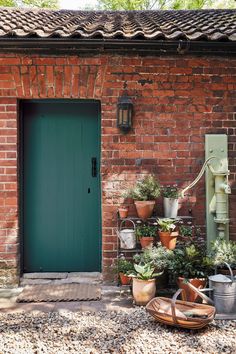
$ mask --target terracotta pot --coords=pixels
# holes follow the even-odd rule
[[[143,220],[145,220],[151,217],[152,216],[155,204],[155,201],[135,201],[134,203],[137,211],[138,217]]]
[[[158,231],[158,232],[162,246],[166,247],[166,248],[171,250],[175,249],[178,235],[178,231],[172,232],[166,232]]]
[[[182,300],[186,301],[195,302],[198,300],[199,296],[191,289],[189,288],[187,284],[184,283],[184,278],[180,277],[178,277],[177,283],[179,287],[180,288],[184,290],[184,291],[181,292],[181,296]],[[208,281],[204,278],[194,278],[192,279],[188,279],[189,282],[195,287],[200,289],[205,287],[207,282]]]
[[[129,209],[128,207],[122,207],[118,208],[120,218],[123,219],[123,218],[127,218]]]
[[[133,278],[132,285],[132,291],[134,299],[135,304],[144,306],[145,305],[153,298],[155,297],[156,289],[156,280],[154,279],[146,280],[142,280],[135,278]]]
[[[141,237],[140,239],[140,243],[143,249],[147,248],[151,248],[153,245],[154,241],[154,237]]]
[[[121,271],[119,274],[120,280],[122,285],[130,285],[131,282],[131,278],[123,273]]]

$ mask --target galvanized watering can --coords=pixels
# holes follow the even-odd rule
[[[209,287],[213,289],[213,296],[214,304],[216,308],[216,312],[220,314],[232,314],[236,313],[236,277],[234,277],[232,270],[229,264],[225,263],[227,266],[230,272],[230,276],[222,275],[223,274],[218,274],[211,276],[209,276]]]
[[[136,243],[135,228],[135,224],[132,220],[128,219],[124,220],[123,220],[120,225],[120,229],[117,232],[117,234],[120,240],[120,247],[124,249],[132,249],[136,248]],[[128,222],[127,221],[131,222],[133,225],[133,229],[129,228],[126,228],[122,229],[122,226],[124,222]]]

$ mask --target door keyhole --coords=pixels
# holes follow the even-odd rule
[[[88,188],[88,194],[90,194],[90,188]]]

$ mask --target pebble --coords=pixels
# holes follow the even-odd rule
[[[71,312],[65,311],[46,313],[40,313],[0,314],[0,354],[7,354],[78,354],[157,354],[191,354],[216,354],[221,353],[236,354],[236,321],[215,321],[203,329],[194,331],[165,326],[158,323],[142,308],[135,308],[127,312],[100,312],[95,314],[91,312]]]

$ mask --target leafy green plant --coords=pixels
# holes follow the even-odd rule
[[[139,239],[143,237],[153,237],[155,238],[157,234],[157,226],[153,225],[147,225],[143,224],[136,227],[135,232],[137,239]]]
[[[174,219],[164,218],[162,219],[157,219],[157,222],[159,226],[158,229],[162,232],[171,232],[175,229],[176,225],[176,220]]]
[[[158,243],[156,247],[153,247],[149,249],[144,249],[144,250],[141,254],[137,254],[133,256],[133,259],[135,263],[142,264],[149,264],[153,267],[159,271],[161,271],[167,269],[171,260],[173,256],[173,251],[170,250],[165,247],[161,246],[161,243]]]
[[[225,267],[224,262],[228,263],[231,267],[236,269],[236,242],[234,241],[226,241],[223,237],[219,237],[214,241],[212,243],[211,251],[209,252],[209,256],[212,260],[212,263],[216,266]]]
[[[206,256],[206,248],[201,246],[201,248],[194,244],[190,244],[192,245],[186,247],[182,249],[176,249],[173,251],[174,255],[170,262],[169,267],[170,271],[177,277],[182,277],[187,279],[196,278],[202,278],[207,276],[207,275],[212,273],[212,263],[209,257]]]
[[[186,237],[192,237],[193,230],[193,226],[185,225],[181,225],[179,228],[179,232],[181,236]]]
[[[178,199],[179,195],[179,194],[178,190],[177,185],[171,185],[173,186],[168,185],[167,186],[163,186],[162,189],[162,193],[163,197],[168,198],[174,199]]]
[[[129,276],[137,278],[141,280],[149,280],[161,275],[163,273],[155,273],[155,268],[148,263],[143,265],[141,264],[134,264],[134,270],[133,272],[129,272]]]
[[[129,272],[133,270],[134,268],[133,264],[129,261],[122,257],[117,260],[116,271],[119,273],[124,273],[125,275]]]
[[[157,179],[156,179],[154,175],[149,175],[145,177],[140,181],[137,181],[136,185],[132,188],[127,191],[124,195],[124,197],[129,198],[131,198],[138,201],[147,201],[154,200],[159,197],[161,192],[161,188],[159,183]]]

